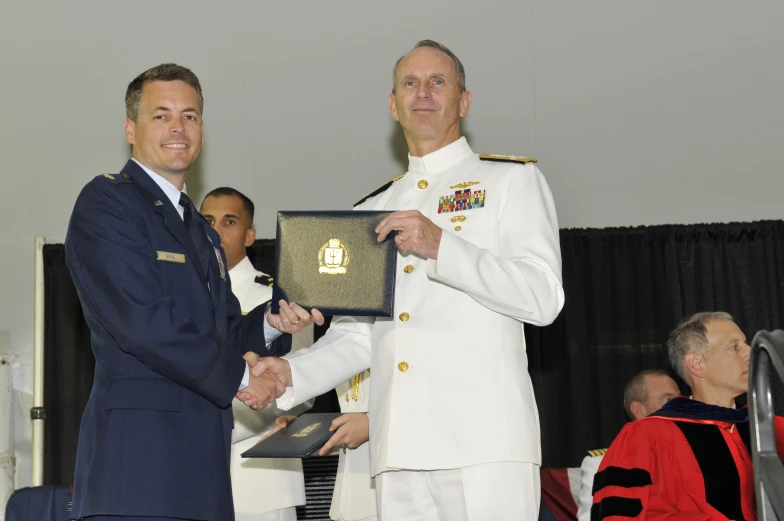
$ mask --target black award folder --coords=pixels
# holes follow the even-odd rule
[[[377,242],[375,228],[390,212],[351,211],[315,212],[292,211],[278,212],[276,254],[276,273],[273,286],[272,313],[279,313],[279,299],[294,302],[306,309],[318,308],[324,315],[338,315],[391,317],[394,310],[394,296],[397,250],[394,241],[395,232],[390,233],[382,243]]]
[[[275,433],[246,451],[241,456],[245,458],[303,458],[316,454],[331,437],[334,433],[329,430],[333,420],[339,417],[343,413],[314,413],[312,414],[304,414],[286,427]]]

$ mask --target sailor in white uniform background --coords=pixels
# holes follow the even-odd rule
[[[235,398],[232,404],[234,420],[230,461],[230,468],[236,521],[296,521],[296,505],[305,505],[305,490],[301,459],[269,459],[241,458],[241,454],[254,445],[262,435],[274,428],[276,418],[285,413],[272,404],[260,410],[250,409]],[[218,188],[207,195],[202,203],[200,212],[221,237],[221,244],[226,254],[232,290],[245,313],[269,301],[272,295],[271,278],[255,269],[246,255],[246,247],[254,243],[256,234],[252,227],[254,208],[253,203],[241,193],[231,188]],[[292,352],[313,344],[313,329],[312,324],[292,337]],[[312,399],[297,407],[294,414],[299,414],[312,407]]]
[[[336,388],[343,415],[333,421],[331,428],[334,434],[319,452],[320,457],[329,454],[334,448],[338,449],[339,460],[329,517],[336,521],[378,521],[377,499],[375,479],[370,475],[369,425],[368,415],[370,384],[370,371],[367,370],[356,375]],[[277,419],[277,424],[282,427],[295,420],[296,416],[284,416]]]
[[[369,420],[367,415],[369,404],[370,382],[370,371],[368,370],[356,375],[336,389],[343,415],[332,423],[336,433],[323,450],[328,450],[332,447],[343,445],[339,452],[338,468],[330,512],[331,519],[338,521],[378,521],[378,515],[375,482],[370,473],[370,452],[367,440],[369,432]]]

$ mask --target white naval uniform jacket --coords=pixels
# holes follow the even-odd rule
[[[593,495],[592,490],[594,478],[603,459],[604,453],[595,456],[593,455],[586,456],[582,461],[580,470],[581,484],[577,502],[578,506],[577,517],[578,521],[590,521],[593,501]]]
[[[370,473],[370,453],[369,444],[367,442],[354,449],[342,449],[338,452],[339,456],[338,467],[330,512],[330,516],[333,520],[342,519],[346,521],[355,521],[378,515],[375,482]],[[370,371],[364,371],[347,382],[343,383],[336,389],[342,413],[367,413],[369,405],[370,381]]]
[[[285,413],[273,405],[260,410],[251,409],[235,398],[232,403],[234,422],[230,460],[230,468],[236,521],[281,509],[305,504],[305,490],[301,459],[273,459],[241,458],[241,454],[256,444],[260,437],[275,426],[275,418]],[[240,302],[242,311],[247,312],[269,300],[272,294],[271,288],[255,282],[256,276],[263,273],[256,271],[246,256],[242,261],[229,271],[233,292]],[[292,351],[299,346],[312,344],[312,327],[294,335]],[[295,412],[299,413],[312,406],[312,402],[307,402]]]
[[[417,209],[443,229],[437,260],[426,260],[412,254],[398,254],[395,293],[395,309],[393,318],[335,317],[327,334],[312,347],[290,355],[293,384],[277,402],[284,409],[320,394],[371,365],[370,423],[371,474],[397,469],[449,469],[494,462],[512,461],[542,464],[538,415],[529,373],[522,322],[546,326],[556,318],[564,303],[557,218],[549,186],[535,164],[481,161],[462,137],[455,142],[421,158],[409,156],[409,171],[384,191],[355,208],[359,210],[394,210]],[[465,189],[484,192],[483,206],[439,214],[439,199]]]

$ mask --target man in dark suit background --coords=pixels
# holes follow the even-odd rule
[[[221,521],[233,520],[229,462],[232,421],[230,403],[240,388],[268,404],[284,391],[274,376],[251,377],[243,352],[280,356],[290,349],[290,335],[313,322],[324,322],[317,310],[312,315],[295,304],[281,303],[280,315],[270,315],[266,306],[260,306],[243,318],[237,299],[233,296],[219,236],[198,213],[184,191],[187,171],[198,157],[203,143],[203,99],[199,80],[189,69],[173,64],[163,64],[144,72],[131,82],[126,93],[126,139],[132,146],[132,157],[118,174],[103,174],[86,185],[75,204],[66,239],[66,260],[77,288],[91,334],[96,363],[94,384],[81,424],[74,484],[73,516],[94,521],[179,519]]]

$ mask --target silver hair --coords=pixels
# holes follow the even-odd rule
[[[671,365],[677,373],[687,384],[691,385],[691,379],[685,365],[685,356],[689,353],[706,354],[708,343],[706,333],[706,324],[715,321],[735,321],[728,312],[716,312],[700,312],[695,314],[683,321],[671,332],[667,343],[668,357]]]
[[[425,47],[437,50],[445,54],[453,61],[458,78],[458,85],[461,93],[466,90],[465,71],[463,65],[457,56],[452,51],[442,44],[439,43],[432,40],[421,40],[407,53],[402,56],[397,60],[393,69],[393,86],[392,93],[396,93],[396,73],[399,65],[406,56],[417,49]]]

